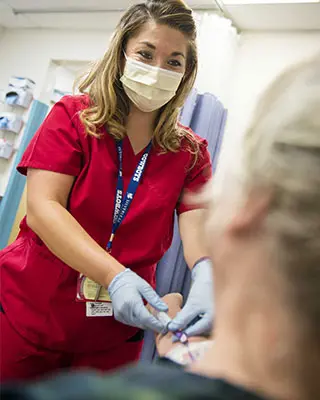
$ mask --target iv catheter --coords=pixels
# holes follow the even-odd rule
[[[172,332],[173,335],[177,338],[180,343],[187,347],[189,356],[190,356],[191,361],[195,361],[195,360],[190,350],[189,345],[189,341],[188,336],[185,332],[181,331],[176,331],[178,332]],[[159,321],[162,322],[165,326],[165,331],[166,333],[168,329],[167,329],[169,324],[172,320],[168,315],[166,312],[158,312],[156,316]]]

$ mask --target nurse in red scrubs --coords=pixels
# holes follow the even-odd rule
[[[184,202],[184,193],[199,189],[210,178],[211,165],[206,142],[178,123],[179,110],[193,85],[197,73],[196,31],[191,11],[179,0],[152,0],[131,7],[120,21],[107,52],[80,84],[82,95],[65,97],[55,105],[28,147],[18,167],[20,173],[27,175],[27,215],[21,224],[21,230],[17,240],[0,254],[1,276],[1,359],[0,372],[2,381],[33,378],[61,368],[91,367],[103,370],[112,369],[139,359],[144,328],[160,331],[165,327],[145,308],[145,301],[160,311],[168,310],[155,291],[155,267],[172,242],[174,212],[177,211],[186,260],[192,270],[193,284],[186,305],[169,326],[171,330],[186,329],[189,336],[209,331],[212,320],[210,263],[206,257],[197,227],[202,213]],[[197,324],[189,326],[199,316]]]

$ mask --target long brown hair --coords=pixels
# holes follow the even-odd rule
[[[192,88],[197,74],[198,62],[196,42],[196,27],[192,12],[182,0],[149,0],[142,3],[135,5],[128,9],[121,19],[114,34],[109,48],[105,54],[79,82],[80,93],[88,93],[90,98],[90,106],[81,112],[80,118],[88,135],[99,137],[98,129],[107,125],[108,133],[116,139],[121,139],[126,135],[125,120],[129,113],[129,100],[123,89],[120,79],[122,68],[123,52],[129,39],[138,33],[142,26],[151,20],[178,30],[185,35],[189,42],[187,60],[186,72],[174,98],[159,111],[154,133],[154,144],[158,144],[163,151],[177,151],[180,147],[182,138],[186,138],[189,142],[191,151],[197,154],[199,145],[192,134],[177,124],[180,109],[183,105],[187,96]]]

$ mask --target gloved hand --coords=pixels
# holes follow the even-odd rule
[[[142,329],[150,329],[159,333],[165,328],[163,324],[150,314],[143,302],[143,298],[154,308],[159,311],[167,311],[168,307],[161,299],[149,284],[135,273],[129,269],[126,270],[118,274],[111,282],[108,288],[109,295],[112,301],[115,319],[127,325],[138,327]]]
[[[214,312],[213,297],[213,277],[212,264],[209,259],[201,259],[194,267],[192,271],[192,286],[187,300],[185,305],[168,326],[168,329],[173,332],[182,330],[189,336],[195,336],[203,334],[207,334],[211,332]],[[195,324],[187,326],[199,316],[201,317]]]

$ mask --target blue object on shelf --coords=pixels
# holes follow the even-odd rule
[[[3,198],[0,203],[0,249],[6,248],[12,228],[25,186],[26,178],[16,171],[16,167],[20,161],[27,146],[45,118],[48,111],[48,105],[36,100],[34,100],[24,132],[22,140],[10,175],[8,184]]]
[[[0,115],[0,130],[10,131],[11,132],[17,134],[19,134],[23,125],[23,121],[22,117],[11,112],[1,112]]]
[[[32,91],[19,88],[10,88],[8,92],[6,93],[5,98],[5,103],[12,106],[18,106],[23,108],[28,109],[32,101],[33,97]]]
[[[18,93],[11,91],[13,92],[8,92],[6,95],[6,104],[10,105],[14,105],[17,104],[19,97]]]
[[[8,129],[9,125],[9,121],[10,122],[8,118],[6,117],[0,116],[0,129]]]

